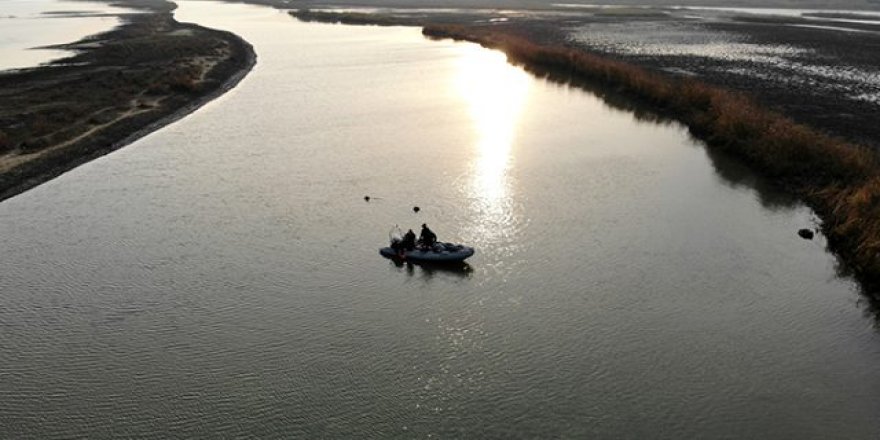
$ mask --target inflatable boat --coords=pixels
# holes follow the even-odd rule
[[[379,253],[386,258],[392,258],[414,262],[443,263],[455,263],[462,262],[466,259],[472,256],[475,252],[474,248],[459,244],[447,243],[437,243],[430,249],[423,249],[417,248],[412,250],[399,252],[391,247],[384,247],[379,250]]]

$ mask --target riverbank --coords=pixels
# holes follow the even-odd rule
[[[126,16],[124,24],[114,30],[59,47],[76,51],[76,55],[35,68],[0,73],[0,159],[0,200],[14,196],[93,159],[116,150],[149,133],[182,117],[232,88],[248,73],[256,61],[255,52],[249,44],[234,34],[177,22],[173,16],[174,4],[132,0],[122,5],[147,10],[143,13]]]
[[[556,44],[545,34],[533,35],[522,28],[475,25],[424,23],[423,34],[431,38],[445,38],[468,41],[505,52],[510,61],[538,74],[554,80],[593,88],[600,87],[612,94],[641,104],[655,112],[659,118],[679,121],[688,127],[693,135],[705,141],[709,147],[726,151],[740,158],[777,184],[800,197],[814,209],[822,220],[822,228],[830,247],[846,265],[847,271],[860,281],[869,297],[876,299],[880,286],[880,162],[875,152],[869,148],[829,136],[768,109],[746,94],[729,91],[691,78],[665,74],[575,48]],[[386,24],[389,18],[380,16],[379,24]]]

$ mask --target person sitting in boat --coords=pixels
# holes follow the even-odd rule
[[[412,229],[409,229],[402,239],[399,244],[399,250],[410,251],[414,249],[416,244],[416,236]]]
[[[431,249],[436,242],[437,238],[436,234],[428,228],[426,224],[422,224],[420,239],[421,244],[424,249]]]

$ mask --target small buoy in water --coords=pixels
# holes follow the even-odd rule
[[[370,201],[370,197],[369,195],[365,195],[364,198],[365,201],[368,202]]]
[[[418,213],[420,211],[420,207],[416,206],[414,206],[413,209],[414,212]]]
[[[801,238],[809,240],[813,239],[814,235],[814,232],[808,229],[804,228],[805,229],[799,229],[798,234]]]

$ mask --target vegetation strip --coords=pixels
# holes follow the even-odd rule
[[[411,17],[369,13],[320,11],[305,9],[290,11],[290,14],[301,21],[308,22],[334,23],[352,25],[398,26],[417,26],[421,24],[419,20]]]

